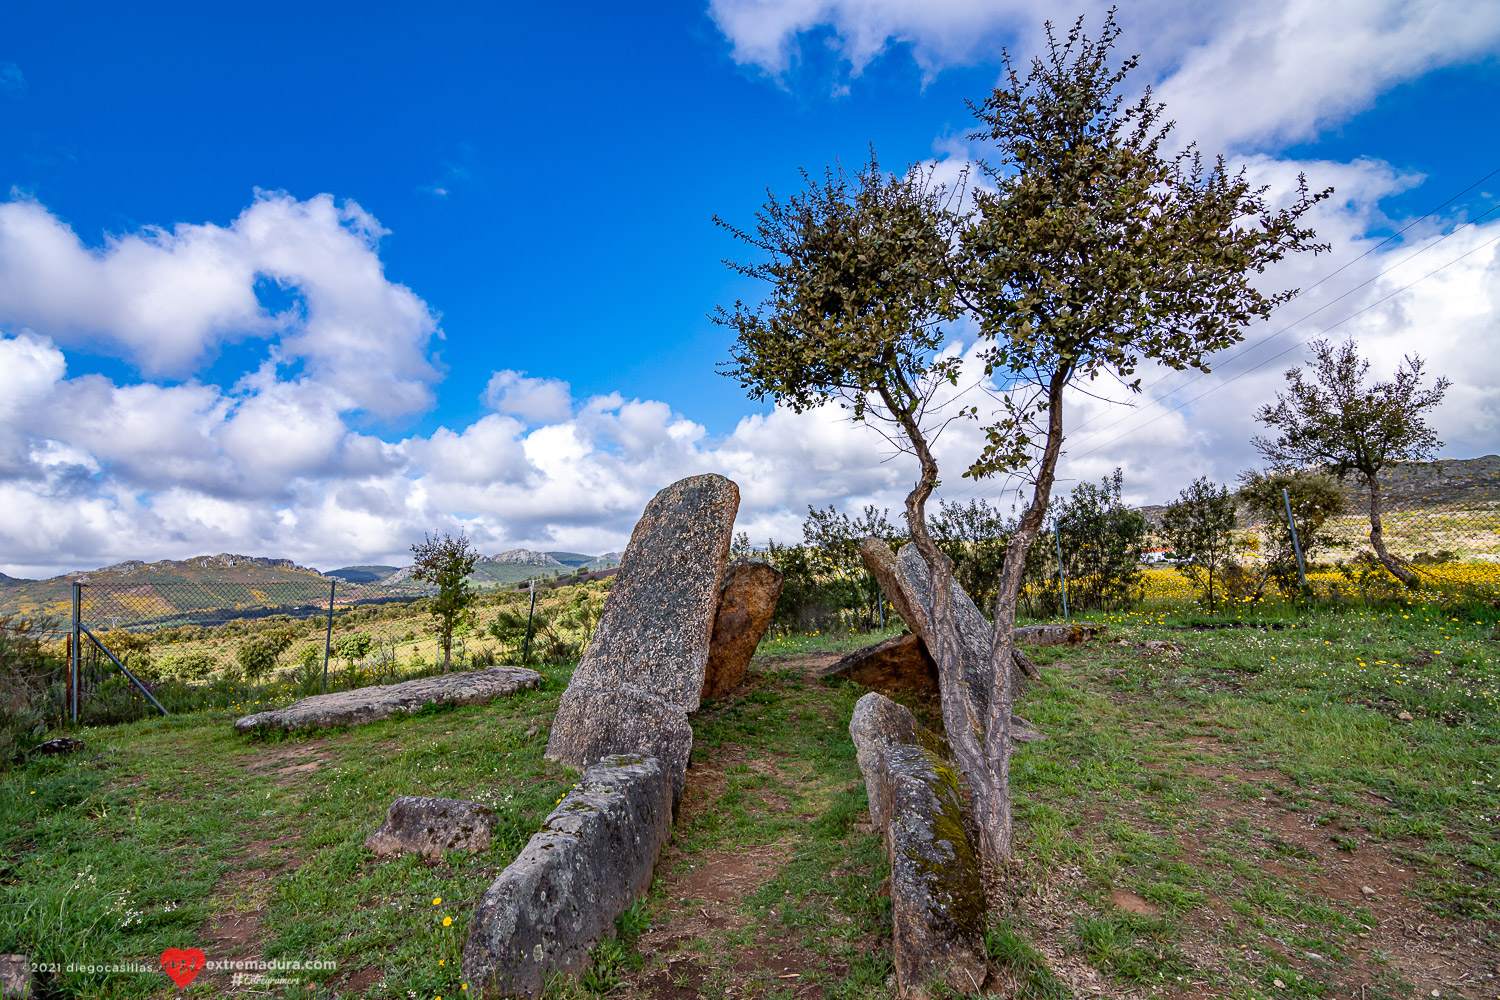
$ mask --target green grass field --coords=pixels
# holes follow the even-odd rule
[[[1233,622],[1154,615],[1116,615],[1103,643],[1035,651],[1044,673],[1017,708],[1050,737],[1015,752],[1017,855],[989,928],[997,996],[1494,997],[1500,990],[1500,766],[1500,667],[1496,667],[1496,612],[1463,616],[1418,606]],[[0,777],[0,947],[51,964],[139,961],[154,968],[165,947],[203,947],[210,957],[332,963],[336,968],[284,973],[302,984],[240,989],[248,996],[465,997],[458,961],[471,907],[574,779],[540,757],[569,666],[547,668],[544,689],[514,698],[306,737],[259,740],[234,735],[224,710],[83,731],[89,750],[72,758],[43,758]],[[552,997],[892,997],[886,866],[846,727],[860,687],[811,679],[809,669],[872,637],[805,635],[765,641],[744,687],[696,714],[694,759],[676,828],[647,899],[627,913],[585,978],[553,984]],[[474,858],[376,860],[361,845],[402,793],[477,799],[495,806],[501,823],[492,849]],[[43,997],[165,997],[179,994],[163,973],[62,973],[42,977]],[[227,978],[202,974],[182,994],[207,997],[235,993]],[[935,705],[912,703],[934,725]]]

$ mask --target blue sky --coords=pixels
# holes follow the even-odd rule
[[[794,537],[807,504],[897,504],[912,473],[871,437],[829,415],[797,419],[748,400],[715,370],[731,339],[705,317],[715,305],[758,294],[719,263],[741,253],[710,217],[750,224],[767,188],[785,194],[798,184],[798,169],[861,161],[872,142],[889,168],[929,160],[954,168],[975,154],[965,99],[982,99],[997,77],[1000,45],[1029,54],[1050,4],[809,0],[716,0],[696,3],[519,7],[424,5],[15,5],[0,40],[0,183],[9,191],[0,223],[0,354],[0,498],[18,515],[0,529],[0,571],[21,575],[227,549],[330,565],[397,557],[424,529],[466,529],[487,551],[519,545],[601,551],[619,546],[651,492],[682,474],[726,471],[746,488],[740,522],[756,536]],[[1185,1],[1125,7],[1121,50],[1143,53],[1137,84],[1155,84],[1186,136],[1232,156],[1281,189],[1299,169],[1340,192],[1319,225],[1336,252],[1273,277],[1306,287],[1500,165],[1500,137],[1482,123],[1500,90],[1500,12],[1486,4],[1372,2],[1319,8],[1271,1],[1203,12]],[[1417,348],[1457,382],[1438,427],[1460,458],[1496,450],[1495,365],[1467,365],[1476,337],[1494,343],[1498,266],[1484,223],[1454,234],[1410,266],[1451,264],[1440,275],[1345,325],[1384,367]],[[1182,411],[1170,379],[1134,422],[1082,402],[1072,478],[1096,478],[1119,463],[1135,500],[1158,501],[1199,473],[1225,479],[1252,462],[1247,411],[1274,391],[1295,350]],[[1500,200],[1500,174],[1319,289],[1325,302],[1445,235]],[[1329,324],[1417,276],[1398,269],[1320,315]],[[1318,330],[1304,324],[1244,359],[1245,369]]]

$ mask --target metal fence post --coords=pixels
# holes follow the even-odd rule
[[[1065,571],[1063,561],[1063,553],[1060,536],[1060,520],[1054,519],[1054,527],[1059,563],[1059,573],[1063,608],[1065,620],[1071,620],[1068,608]]]
[[[1285,504],[1302,587],[1306,590],[1307,584],[1303,556],[1287,489],[1283,487],[1282,491]]]
[[[79,714],[79,689],[81,674],[80,668],[81,642],[81,597],[82,583],[73,582],[72,635],[72,653],[70,666],[71,676],[71,692],[70,707],[72,723],[77,725]]]
[[[532,635],[532,628],[536,596],[535,587],[535,579],[530,582],[530,607],[528,613],[528,622],[524,641],[522,666],[526,665],[529,661],[529,648]]]
[[[328,664],[331,650],[331,634],[333,622],[334,606],[337,578],[330,580],[330,591],[325,638],[325,644],[322,685],[322,693],[327,693]]]

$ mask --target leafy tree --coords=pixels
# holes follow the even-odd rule
[[[1307,471],[1283,472],[1250,470],[1241,474],[1238,501],[1250,517],[1264,525],[1271,542],[1264,559],[1266,577],[1285,596],[1300,592],[1301,582],[1296,559],[1296,548],[1300,546],[1305,562],[1329,543],[1322,529],[1328,519],[1343,513],[1349,500],[1336,478],[1324,473]],[[1286,511],[1289,499],[1296,526],[1296,545]]]
[[[1241,173],[1205,166],[1197,153],[1162,153],[1170,125],[1148,95],[1127,109],[1118,93],[1134,59],[1114,70],[1107,61],[1118,32],[1111,14],[1098,40],[1083,37],[1081,19],[1063,42],[1048,29],[1048,50],[1023,77],[1008,60],[1003,82],[974,110],[998,155],[980,166],[993,188],[974,190],[974,213],[960,214],[953,197],[920,168],[894,179],[881,174],[875,159],[855,180],[833,172],[784,203],[770,197],[753,234],[729,228],[766,258],[736,269],[771,285],[764,304],[716,314],[738,334],[728,371],[756,398],[771,396],[796,411],[836,400],[858,421],[873,417],[894,446],[915,456],[921,469],[904,512],[912,540],[933,574],[933,630],[946,733],[971,792],[981,854],[999,870],[1011,851],[1009,768],[1016,604],[1029,551],[1046,515],[1063,438],[1065,390],[1080,380],[1111,374],[1138,391],[1134,370],[1146,358],[1175,369],[1206,368],[1208,354],[1243,339],[1243,328],[1294,293],[1261,293],[1250,278],[1290,252],[1315,248],[1298,219],[1328,192],[1310,196],[1304,184],[1294,205],[1276,212]],[[979,418],[988,444],[964,471],[971,478],[1023,473],[1033,486],[1032,499],[1011,533],[996,589],[995,630],[987,662],[974,663],[959,638],[951,604],[952,564],[928,531],[924,507],[940,479],[931,445],[950,419]],[[977,405],[943,407],[938,391],[957,384],[961,358],[943,352],[942,325],[966,311],[975,320],[984,372],[1003,389],[998,411],[982,416]]]
[[[243,678],[251,683],[256,683],[274,669],[280,655],[290,644],[290,636],[283,633],[270,633],[250,638],[241,643],[235,655]]]
[[[356,662],[366,656],[372,647],[373,643],[372,637],[364,633],[353,633],[343,637],[335,644],[334,653],[347,661],[349,670],[353,670]]]
[[[1112,475],[1101,479],[1099,484],[1079,483],[1068,498],[1057,505],[1055,517],[1062,550],[1069,605],[1072,610],[1126,608],[1141,577],[1140,561],[1148,526],[1144,515],[1125,506],[1121,498],[1123,475],[1117,468]],[[1049,589],[1061,583],[1049,572],[1047,580]]]
[[[467,581],[480,555],[462,532],[456,539],[445,532],[441,537],[424,535],[424,542],[411,547],[414,557],[413,578],[437,586],[439,592],[430,605],[430,611],[438,623],[439,641],[443,656],[443,673],[450,670],[452,642],[455,630],[467,620],[474,595]]]
[[[1216,608],[1215,582],[1220,581],[1232,558],[1232,531],[1237,523],[1235,500],[1226,486],[1216,486],[1206,477],[1200,477],[1180,493],[1178,499],[1167,506],[1162,517],[1162,532],[1176,553],[1178,569],[1205,593],[1210,612]]]
[[[1367,490],[1371,545],[1381,565],[1408,586],[1418,585],[1417,575],[1389,552],[1384,542],[1380,473],[1392,463],[1429,459],[1442,445],[1422,415],[1440,402],[1451,383],[1441,376],[1430,389],[1421,387],[1424,363],[1418,355],[1407,355],[1391,380],[1364,384],[1371,364],[1361,358],[1353,338],[1335,348],[1328,340],[1313,341],[1313,359],[1305,364],[1312,377],[1301,367],[1285,371],[1289,389],[1256,413],[1256,418],[1278,432],[1275,438],[1257,437],[1252,441],[1264,457],[1280,470],[1319,465],[1342,482],[1351,476]]]
[[[207,678],[218,666],[218,659],[202,649],[181,654],[168,660],[164,667],[164,672],[184,681],[199,681]]]

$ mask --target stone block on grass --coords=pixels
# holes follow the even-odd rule
[[[655,863],[672,830],[672,777],[662,762],[652,757],[614,755],[589,768],[515,859],[486,891],[473,915],[460,966],[473,994],[484,997],[540,998],[552,974],[575,975],[589,967],[591,950],[613,931],[615,918],[648,890]]]

